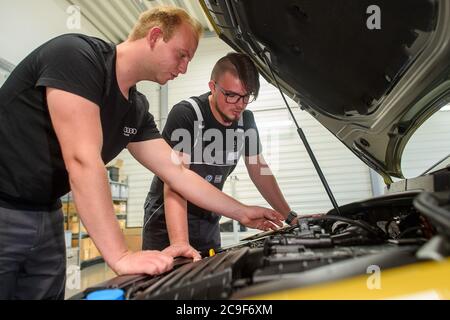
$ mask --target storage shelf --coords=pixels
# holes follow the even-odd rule
[[[72,193],[71,192],[60,198],[64,215],[65,230],[73,232],[71,238],[72,241],[76,241],[76,248],[78,248],[78,262],[81,269],[105,261],[101,256],[96,256],[99,252],[89,235],[84,228],[81,222],[76,209]],[[126,224],[128,205],[128,184],[109,180],[113,204],[114,204],[114,213],[122,231],[126,228]]]
[[[88,238],[90,237],[88,233],[86,233],[82,232],[81,235],[81,237],[79,233],[72,233],[72,240],[78,240],[79,238],[83,239]]]
[[[112,200],[115,201],[127,202],[129,200],[127,198],[123,198],[113,197]]]
[[[82,260],[80,264],[80,269],[83,269],[88,267],[99,263],[103,263],[104,261],[104,259],[100,256],[92,259],[86,260]]]

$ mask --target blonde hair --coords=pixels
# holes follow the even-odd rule
[[[170,40],[175,30],[184,22],[190,25],[194,31],[198,39],[200,38],[203,32],[202,26],[199,21],[192,17],[182,8],[170,6],[160,6],[148,10],[140,15],[139,19],[130,34],[128,40],[133,41],[141,39],[147,36],[149,30],[156,26],[160,27],[163,33],[164,42]]]

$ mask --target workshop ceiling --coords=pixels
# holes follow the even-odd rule
[[[81,14],[89,21],[112,42],[117,43],[124,41],[142,12],[153,7],[161,5],[169,5],[182,7],[201,22],[206,32],[213,32],[213,28],[206,17],[198,1],[194,0],[94,0],[66,0],[72,5],[78,5],[81,9]]]

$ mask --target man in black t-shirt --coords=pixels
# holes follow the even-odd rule
[[[248,172],[256,187],[273,208],[284,215],[287,223],[293,223],[297,213],[292,211],[284,198],[276,181],[262,155],[258,131],[251,111],[244,109],[257,97],[259,90],[259,73],[251,60],[246,54],[230,53],[218,61],[213,69],[209,86],[211,91],[198,97],[193,97],[175,105],[169,114],[165,127],[162,133],[164,139],[179,153],[179,157],[186,167],[198,174],[218,189],[222,190],[225,181],[235,168],[242,154],[243,155]],[[182,248],[188,257],[200,258],[198,251],[205,253],[210,249],[217,249],[221,246],[219,222],[220,217],[211,210],[201,208],[185,200],[171,188],[164,184],[159,177],[155,176],[145,203],[145,210],[143,236],[143,249],[159,250],[170,245],[175,248]]]
[[[172,188],[194,203],[234,218],[242,217],[240,222],[263,229],[274,228],[273,222],[280,224],[278,213],[269,209],[246,206],[219,192],[199,177],[182,166],[171,161],[172,150],[159,134],[145,97],[136,90],[136,83],[143,80],[153,81],[162,85],[185,72],[196,51],[202,27],[182,9],[162,6],[143,13],[127,41],[116,46],[95,38],[74,34],[61,36],[51,40],[34,51],[17,66],[0,90],[0,299],[56,299],[64,297],[65,270],[65,248],[60,197],[72,190],[77,210],[86,229],[108,264],[117,274],[158,274],[169,270],[173,264],[173,257],[185,254],[179,248],[169,248],[163,252],[153,251],[132,252],[128,250],[114,213],[105,165],[125,148],[143,165],[157,174]]]

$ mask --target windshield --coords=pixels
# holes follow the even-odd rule
[[[405,178],[411,178],[416,177],[426,172],[431,168],[431,172],[445,167],[449,164],[449,160],[442,160],[450,155],[450,104],[448,104],[439,111],[434,114],[424,123],[417,130],[413,135],[406,146],[402,156],[402,170]],[[442,161],[439,165],[433,168],[432,167],[440,161]]]

